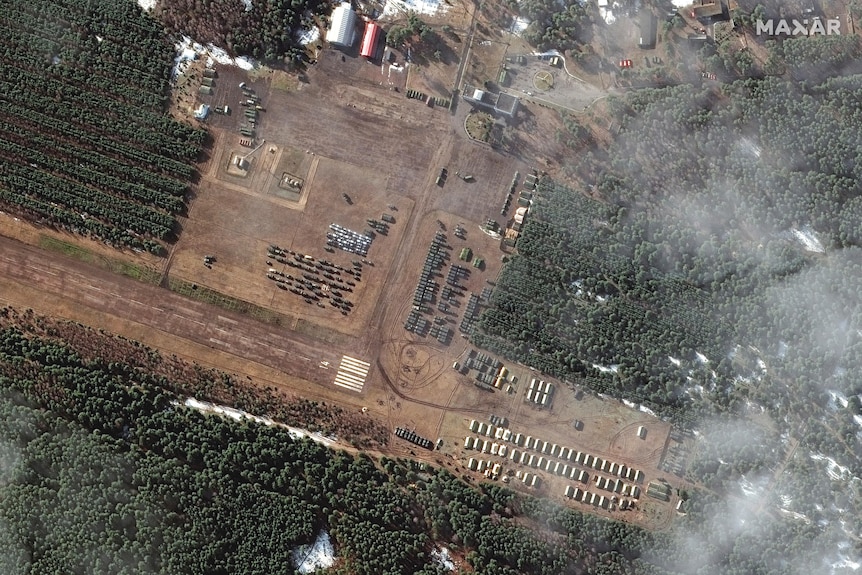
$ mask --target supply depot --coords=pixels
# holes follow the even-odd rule
[[[765,21],[759,20],[756,23],[756,35],[785,36],[791,36],[836,35],[840,35],[840,19],[830,19],[822,20],[819,18],[815,18],[810,21],[806,18],[801,21],[794,19],[788,20],[782,19],[776,20],[770,19]]]

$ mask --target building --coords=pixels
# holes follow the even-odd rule
[[[497,113],[511,117],[515,115],[519,101],[517,97],[504,93],[492,93],[469,85],[465,85],[463,91],[463,98],[469,103],[487,108]]]
[[[643,49],[652,49],[656,47],[657,31],[657,19],[650,9],[642,8],[639,13],[640,29],[639,47]]]
[[[356,15],[349,2],[345,2],[334,8],[331,18],[331,26],[326,35],[325,40],[331,44],[344,47],[349,47],[353,45],[355,38]]]
[[[721,0],[695,0],[692,6],[691,12],[691,16],[699,20],[704,20],[721,19],[724,15],[724,8]]]
[[[373,59],[376,55],[382,31],[380,27],[376,23],[369,21],[366,24],[364,33],[360,49],[360,55],[369,59]]]
[[[194,114],[195,118],[201,120],[206,119],[209,114],[210,110],[210,106],[206,104],[202,104],[195,110]]]

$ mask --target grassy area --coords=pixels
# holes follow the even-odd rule
[[[300,83],[296,77],[282,71],[273,71],[271,78],[271,85],[273,89],[290,92],[295,91],[299,88]]]
[[[246,301],[235,298],[209,288],[174,278],[169,278],[168,285],[170,290],[185,296],[231,311],[243,314],[265,323],[293,329],[295,321],[293,317],[279,313]]]
[[[107,270],[122,275],[150,284],[159,284],[162,275],[156,270],[145,267],[126,261],[110,258],[96,254],[81,246],[42,234],[39,239],[39,247],[54,252],[62,254],[66,256]]]
[[[483,112],[475,112],[468,115],[465,122],[465,128],[469,137],[482,142],[489,142],[491,130],[494,122],[492,117],[488,114]]]
[[[332,329],[324,327],[303,319],[298,319],[295,328],[297,332],[304,334],[316,339],[335,345],[346,345],[350,340],[349,336]]]

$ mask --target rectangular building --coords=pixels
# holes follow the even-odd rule
[[[369,21],[366,24],[360,51],[360,55],[364,57],[373,59],[376,55],[379,41],[381,34],[381,28],[376,23]]]

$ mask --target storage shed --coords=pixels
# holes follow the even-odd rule
[[[356,15],[349,2],[345,2],[334,8],[331,19],[331,26],[326,35],[326,41],[332,44],[345,47],[351,47],[355,40],[355,35]]]
[[[376,55],[380,37],[382,30],[376,23],[369,21],[366,24],[364,33],[360,49],[360,55],[364,57],[373,59]]]

